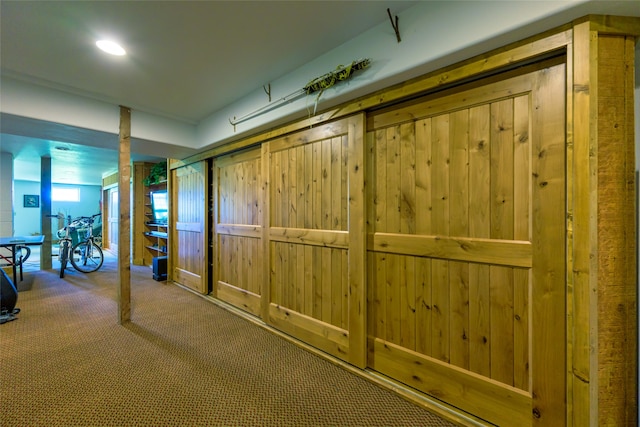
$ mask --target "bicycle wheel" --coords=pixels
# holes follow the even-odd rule
[[[74,246],[70,261],[74,268],[79,271],[85,273],[93,272],[97,270],[102,266],[104,259],[103,253],[100,247],[90,240],[88,241],[80,242]]]
[[[15,258],[16,260],[16,266],[18,266],[25,262],[29,257],[31,253],[31,249],[27,246],[16,246]]]
[[[68,260],[68,250],[70,243],[68,240],[65,240],[60,243],[59,250],[60,272],[59,276],[60,278],[64,278],[64,274]]]

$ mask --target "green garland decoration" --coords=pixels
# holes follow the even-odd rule
[[[354,61],[350,64],[348,66],[340,65],[333,71],[312,80],[303,88],[307,95],[319,91],[321,92],[335,85],[337,82],[347,80],[356,71],[364,69],[370,65],[370,59],[359,59],[361,60]]]
[[[335,70],[314,79],[304,86],[303,90],[308,95],[312,93],[319,92],[315,100],[313,113],[309,112],[310,115],[315,114],[319,100],[324,91],[339,82],[349,79],[355,71],[362,70],[370,65],[370,59],[360,59],[353,62],[347,66],[339,65]]]
[[[346,66],[340,65],[334,70],[310,81],[307,85],[295,92],[283,97],[239,118],[234,117],[229,119],[230,124],[235,127],[238,123],[243,122],[258,115],[271,110],[285,103],[304,95],[308,95],[314,93],[318,93],[315,101],[314,114],[319,100],[323,92],[327,89],[342,81],[349,79],[355,71],[361,70],[369,66],[372,60],[368,59],[359,59]]]

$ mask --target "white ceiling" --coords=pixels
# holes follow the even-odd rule
[[[286,74],[388,19],[387,8],[397,13],[417,3],[400,1],[190,1],[4,1],[0,3],[0,63],[3,76],[118,105],[126,105],[137,110],[194,124],[256,89]],[[40,164],[39,155],[52,156],[54,182],[69,182],[69,176],[80,176],[82,181],[94,183],[104,173],[117,169],[117,152],[90,141],[82,147],[66,143],[72,150],[64,152],[55,149],[63,141],[44,138],[40,135],[8,136],[3,119],[0,149],[13,153],[16,163],[13,173],[18,180]],[[111,38],[120,42],[129,54],[124,57],[107,56],[94,46],[98,38]],[[87,165],[84,173],[69,171],[63,164]],[[159,160],[153,157],[134,154],[136,160]],[[169,158],[168,153],[157,153]]]

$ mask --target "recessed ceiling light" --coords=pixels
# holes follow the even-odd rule
[[[96,42],[97,47],[107,53],[118,56],[122,56],[126,54],[126,51],[118,44],[112,41],[104,40],[100,40]]]

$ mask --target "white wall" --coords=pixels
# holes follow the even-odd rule
[[[0,236],[4,237],[9,236],[13,236],[13,219],[12,210],[13,188],[13,157],[10,153],[0,152]]]
[[[41,211],[40,207],[35,208],[31,208],[24,207],[23,198],[24,194],[33,195],[38,195],[41,204],[40,191],[40,183],[32,181],[22,181],[16,180],[14,183],[13,209],[14,213],[14,236],[27,236],[41,233]]]
[[[483,1],[420,2],[399,14],[402,43],[397,43],[391,25],[386,21],[286,75],[271,82],[272,98],[276,100],[300,89],[312,79],[359,58],[372,58],[371,66],[348,81],[324,92],[320,100],[319,110],[329,108],[340,103],[504,45],[542,32],[589,14],[640,15],[640,10],[632,6],[638,2],[620,1],[562,0],[536,1]],[[308,107],[313,108],[315,96],[304,97],[234,127],[229,124],[230,117],[240,117],[266,105],[261,81],[259,85],[247,96],[212,114],[196,126],[141,111],[132,114],[132,140],[142,140],[198,149],[208,148],[306,115]],[[118,132],[119,106],[44,88],[2,77],[1,113],[107,133]]]
[[[40,195],[40,183],[32,181],[20,181],[16,180],[14,183],[14,196],[13,200],[14,206],[14,235],[18,236],[27,235],[31,235],[35,233],[41,233],[41,214],[39,208],[23,208],[23,194],[30,194]],[[51,210],[52,214],[63,213],[65,216],[70,215],[74,218],[80,216],[89,216],[100,212],[101,205],[102,191],[101,186],[86,186],[53,184],[57,187],[75,187],[80,188],[80,202],[65,202],[53,201]],[[52,230],[58,231],[58,221],[52,218]]]

